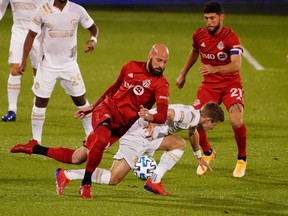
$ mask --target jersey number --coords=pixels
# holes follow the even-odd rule
[[[242,89],[238,88],[233,88],[229,91],[231,92],[231,97],[236,97],[237,100],[242,100],[243,92],[242,94]]]

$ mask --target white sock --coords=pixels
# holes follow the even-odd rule
[[[161,157],[158,165],[154,172],[150,178],[153,183],[159,183],[166,172],[172,168],[179,160],[182,156],[184,152],[184,150],[175,149],[173,150],[164,152]]]
[[[108,170],[103,169],[99,168],[96,168],[92,175],[92,181],[93,183],[102,184],[109,184],[111,176],[111,172]],[[65,170],[64,173],[68,179],[73,180],[81,180],[84,178],[85,170],[86,169],[80,169],[78,170]]]
[[[86,135],[86,139],[92,130],[93,130],[91,120],[92,115],[91,113],[87,115],[82,119],[82,124]],[[84,106],[77,106],[77,108],[78,110],[85,107],[89,106],[89,102],[87,100],[86,103]]]
[[[32,128],[32,133],[33,139],[37,140],[39,144],[41,144],[42,138],[43,125],[45,120],[45,118],[46,108],[39,108],[35,106],[35,104],[34,103],[32,110],[31,118]]]
[[[7,86],[8,98],[8,105],[9,103],[8,111],[14,111],[16,114],[17,110],[17,105],[18,97],[20,92],[21,82],[21,76],[14,76],[10,74],[8,80]]]

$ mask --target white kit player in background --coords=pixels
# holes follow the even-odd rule
[[[81,24],[83,28],[88,29],[90,34],[89,39],[86,43],[86,53],[91,53],[94,49],[99,31],[93,20],[82,6],[66,0],[52,0],[39,7],[30,25],[30,28],[25,41],[23,53],[22,62],[19,68],[19,72],[23,74],[26,69],[27,57],[37,34],[39,34],[40,48],[40,60],[37,73],[35,77],[32,89],[35,95],[35,103],[33,106],[31,118],[32,124],[32,131],[33,139],[28,141],[41,143],[42,133],[46,110],[51,94],[58,79],[66,93],[71,96],[74,104],[80,109],[90,105],[85,96],[86,90],[77,61],[77,34],[78,24]],[[82,121],[86,136],[92,131],[91,120],[91,115],[87,115]]]
[[[9,52],[9,57],[8,62],[10,65],[10,72],[7,83],[8,103],[8,111],[6,115],[2,116],[2,121],[8,122],[12,122],[16,121],[17,106],[18,98],[20,92],[21,82],[21,75],[19,72],[19,66],[21,62],[23,50],[24,42],[27,34],[29,30],[29,24],[34,16],[36,9],[41,5],[48,1],[46,0],[0,0],[0,21],[4,15],[8,5],[10,3],[12,13],[13,17],[13,23],[11,31],[11,36]],[[32,47],[30,52],[30,56],[31,64],[33,68],[33,75],[35,76],[37,68],[39,61],[39,43],[36,39]]]
[[[156,168],[153,174],[144,184],[144,189],[156,194],[165,195],[171,195],[162,186],[161,180],[165,173],[169,170],[179,161],[183,154],[186,146],[185,140],[172,134],[180,130],[187,130],[188,134],[188,138],[199,164],[202,167],[206,166],[212,171],[211,167],[204,161],[200,150],[198,133],[195,127],[200,127],[205,131],[213,129],[218,123],[224,121],[224,112],[220,106],[213,102],[208,102],[199,110],[195,110],[192,106],[188,106],[180,104],[175,104],[169,105],[167,121],[162,125],[157,125],[149,123],[142,118],[137,120],[119,141],[119,150],[115,155],[112,167],[108,170],[97,168],[92,176],[92,182],[102,184],[117,185],[126,176],[131,169],[133,170],[135,163],[139,157],[145,153],[152,156],[156,150],[160,150],[164,151]],[[72,180],[83,179],[85,169],[75,170],[67,170],[59,168],[55,170],[57,194],[61,195],[66,185]],[[156,112],[155,109],[148,111],[152,114]]]

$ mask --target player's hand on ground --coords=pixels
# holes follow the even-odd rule
[[[77,119],[83,119],[85,116],[93,111],[93,107],[91,105],[86,107],[85,107],[81,109],[80,109],[74,113],[74,117]]]
[[[213,171],[210,165],[206,163],[204,159],[202,157],[197,159],[198,161],[198,163],[201,167],[204,172],[205,165],[207,167],[209,171],[213,172]]]
[[[186,81],[185,77],[181,74],[180,74],[176,80],[176,85],[179,89],[183,88]]]
[[[92,53],[92,52],[94,49],[95,45],[95,41],[91,40],[90,40],[86,42],[86,46],[85,53]]]

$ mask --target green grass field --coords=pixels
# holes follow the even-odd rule
[[[241,73],[245,89],[245,119],[248,135],[248,165],[245,177],[241,179],[232,178],[232,172],[236,163],[237,150],[227,113],[225,122],[209,133],[210,141],[217,153],[217,158],[212,162],[213,172],[199,178],[196,174],[197,162],[189,145],[182,158],[176,166],[166,174],[163,180],[164,187],[174,195],[167,197],[158,196],[143,190],[143,182],[135,177],[131,172],[118,186],[93,185],[93,200],[84,200],[79,197],[78,191],[81,181],[71,182],[61,196],[56,196],[54,170],[58,167],[71,168],[84,168],[86,165],[67,165],[37,155],[11,154],[9,149],[17,143],[24,143],[31,139],[31,126],[30,119],[33,96],[31,89],[32,83],[32,73],[30,67],[22,78],[22,87],[19,99],[17,121],[13,123],[0,122],[1,131],[0,136],[1,143],[0,152],[0,215],[143,215],[284,215],[288,215],[288,161],[287,157],[288,153],[288,99],[287,95],[288,77],[288,65],[285,60],[288,50],[288,29],[287,16],[236,15],[227,13],[224,23],[234,29],[241,37],[243,45],[266,70],[258,71],[244,58]],[[167,44],[170,49],[170,59],[165,73],[170,83],[171,91],[170,103],[192,104],[202,77],[198,73],[199,61],[190,72],[185,88],[181,90],[176,88],[175,81],[185,61],[191,46],[191,36],[195,29],[203,25],[202,14],[178,13],[90,11],[100,29],[100,34],[96,48],[92,55],[83,54],[85,41],[89,38],[87,31],[79,27],[78,44],[78,60],[86,85],[88,98],[92,103],[101,95],[103,91],[115,81],[123,64],[130,60],[146,60],[148,51],[153,44],[159,42]],[[80,146],[84,137],[81,122],[73,118],[75,107],[58,83],[53,93],[47,111],[43,134],[43,146],[62,146],[76,148]],[[7,112],[7,82],[9,67],[7,63],[10,35],[10,29],[12,24],[11,11],[7,11],[0,25],[0,102],[0,116]],[[109,169],[113,155],[119,147],[117,143],[105,153],[100,167]],[[180,135],[187,139],[186,133],[182,132]],[[157,160],[161,154],[159,151],[155,156]]]

